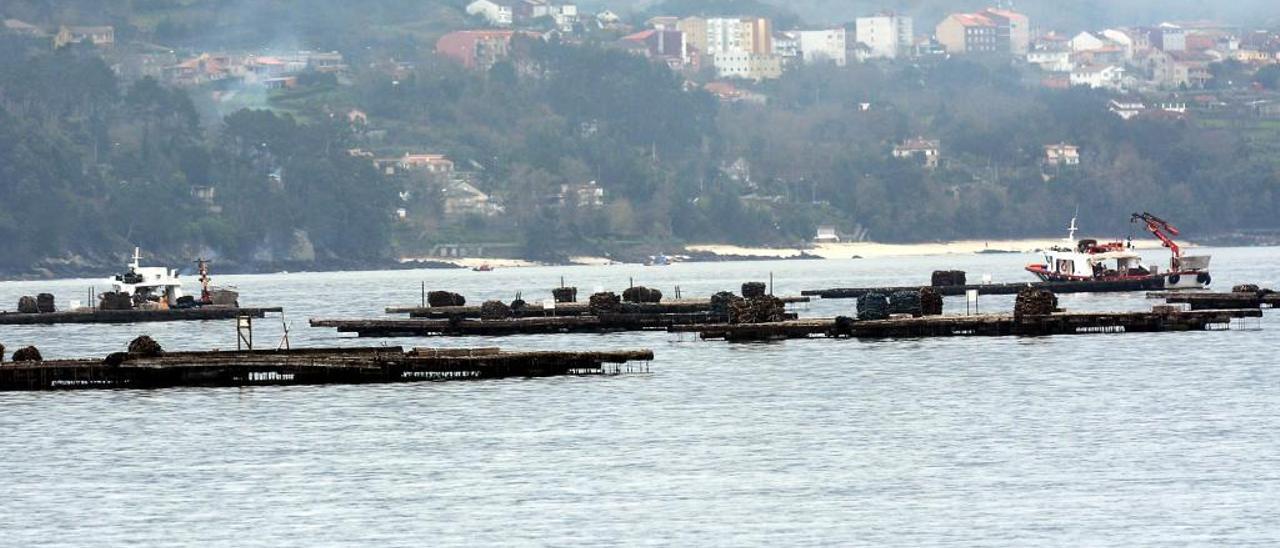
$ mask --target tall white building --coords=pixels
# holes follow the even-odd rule
[[[855,30],[855,40],[870,48],[872,57],[895,58],[909,54],[913,41],[913,23],[910,17],[889,13],[883,13],[869,17],[860,17],[856,19]]]
[[[847,53],[846,32],[842,27],[828,30],[807,30],[795,32],[797,46],[805,64],[813,64],[829,62],[839,66],[845,66],[847,61]]]
[[[707,48],[706,53],[712,55],[741,52],[744,50],[744,27],[740,18],[710,18],[706,20]]]

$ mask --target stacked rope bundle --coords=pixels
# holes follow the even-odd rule
[[[52,313],[56,311],[55,300],[54,295],[47,293],[39,293],[36,298],[38,313]]]
[[[621,299],[615,294],[611,292],[600,292],[592,295],[589,299],[589,307],[592,314],[598,316],[602,314],[613,313],[619,312],[622,308]]]
[[[712,295],[710,302],[710,310],[712,314],[727,321],[729,317],[731,308],[736,301],[742,298],[730,292],[719,292]]]
[[[888,297],[885,294],[877,292],[871,292],[860,296],[857,300],[857,318],[862,321],[873,320],[884,320],[889,318],[890,312],[890,306]]]
[[[919,291],[913,291],[905,290],[892,293],[889,300],[891,314],[909,314],[915,317],[919,317],[923,315],[922,304]]]
[[[838,316],[835,320],[833,331],[833,335],[839,337],[849,337],[853,335],[856,320],[854,318],[846,316]]]
[[[660,290],[649,288],[642,286],[634,286],[623,291],[622,301],[629,303],[657,303],[661,301],[662,297],[662,293]]]
[[[943,312],[943,297],[938,291],[930,287],[920,289],[919,297],[922,315],[927,316],[940,316]]]
[[[1232,288],[1232,293],[1258,293],[1262,290],[1258,285],[1254,284],[1240,284],[1242,285],[1237,285]]]
[[[491,300],[485,302],[481,305],[480,316],[482,320],[489,321],[510,319],[513,315],[512,308],[498,300]]]
[[[26,314],[34,314],[39,312],[39,308],[36,299],[30,296],[23,296],[19,298],[18,307],[18,312]]]
[[[129,294],[122,292],[107,292],[100,295],[99,309],[104,310],[129,310],[133,308],[133,303],[132,298]]]
[[[143,335],[131,341],[127,348],[128,353],[151,357],[157,356],[164,353],[163,347],[149,336]]]
[[[32,346],[27,346],[29,347],[22,348],[14,352],[12,358],[12,362],[38,362],[43,361],[42,355],[36,347]]]
[[[766,296],[767,288],[766,283],[760,282],[747,282],[742,284],[741,289],[741,293],[744,298],[753,298]]]
[[[786,320],[785,305],[782,300],[771,296],[762,296],[744,299],[740,298],[736,299],[729,304],[729,323],[734,324],[774,323]]]
[[[433,291],[428,293],[428,304],[432,307],[447,307],[464,306],[466,302],[465,298],[459,294],[445,291]]]
[[[559,287],[552,289],[552,294],[556,303],[573,303],[577,301],[577,287]]]
[[[1058,301],[1056,295],[1051,291],[1043,289],[1029,287],[1020,291],[1017,296],[1014,311],[1015,321],[1025,317],[1048,316],[1058,309]]]
[[[957,270],[943,271],[939,270],[932,273],[931,282],[931,286],[936,287],[962,286],[966,284],[966,272]]]

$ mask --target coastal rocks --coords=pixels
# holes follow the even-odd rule
[[[622,301],[629,303],[657,303],[661,301],[662,297],[662,293],[660,290],[648,288],[643,286],[634,286],[623,291]]]
[[[25,314],[34,314],[39,312],[38,304],[35,298],[30,296],[23,296],[19,298],[18,307],[18,312]]]
[[[766,295],[767,287],[765,283],[761,282],[747,282],[742,284],[741,289],[741,293],[744,298],[751,298],[762,297]]]
[[[592,295],[589,299],[589,307],[592,314],[598,316],[602,314],[621,312],[622,308],[622,301],[620,297],[614,293],[610,292],[600,292]]]
[[[131,310],[133,307],[132,297],[127,293],[121,292],[105,292],[100,295],[99,308],[102,310]]]
[[[37,308],[39,313],[51,313],[56,312],[55,299],[54,295],[47,293],[39,293],[36,298]]]
[[[511,307],[497,300],[487,301],[481,305],[480,316],[482,320],[490,321],[497,320],[504,320],[509,319],[514,315]]]
[[[552,294],[556,303],[573,303],[577,301],[577,287],[559,287],[552,289]]]
[[[939,316],[943,314],[943,296],[936,290],[930,287],[926,287],[921,289],[919,293],[921,312],[923,316]]]
[[[871,292],[860,296],[857,300],[857,317],[859,321],[880,320],[884,320],[889,318],[890,312],[890,306],[889,299],[885,294],[877,292]]]
[[[1016,299],[1014,311],[1014,317],[1016,321],[1026,317],[1047,316],[1058,310],[1058,300],[1055,294],[1051,291],[1043,289],[1029,287],[1019,292]]]
[[[158,356],[164,353],[164,351],[160,344],[149,336],[145,335],[136,338],[128,344],[128,353],[142,356],[151,357]]]
[[[44,361],[40,352],[35,346],[27,346],[29,347],[22,348],[14,352],[12,358],[12,362],[39,362]]]
[[[287,251],[288,260],[294,262],[307,263],[311,263],[315,262],[317,256],[314,244],[312,242],[307,231],[299,229],[294,230],[292,241]]]
[[[459,294],[445,291],[433,291],[428,293],[428,304],[432,307],[445,307],[464,306],[466,302],[465,298]]]
[[[936,287],[962,286],[966,284],[966,272],[957,270],[941,271],[932,272],[931,282],[931,286]]]
[[[920,295],[920,291],[912,291],[905,290],[892,293],[889,300],[890,314],[909,314],[915,317],[919,317],[923,315]]]

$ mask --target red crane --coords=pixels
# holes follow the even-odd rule
[[[1163,246],[1170,249],[1173,255],[1171,262],[1171,266],[1174,271],[1179,268],[1179,260],[1182,256],[1182,250],[1170,236],[1177,236],[1181,233],[1174,225],[1156,216],[1146,212],[1142,213],[1133,213],[1131,219],[1131,223],[1140,221],[1145,223],[1147,230],[1162,242]]]

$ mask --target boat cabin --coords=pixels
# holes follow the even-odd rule
[[[113,291],[125,293],[133,297],[134,305],[150,302],[166,308],[177,305],[182,294],[178,271],[164,267],[144,267],[140,265],[140,249],[136,248],[127,272],[117,275],[109,281]]]

